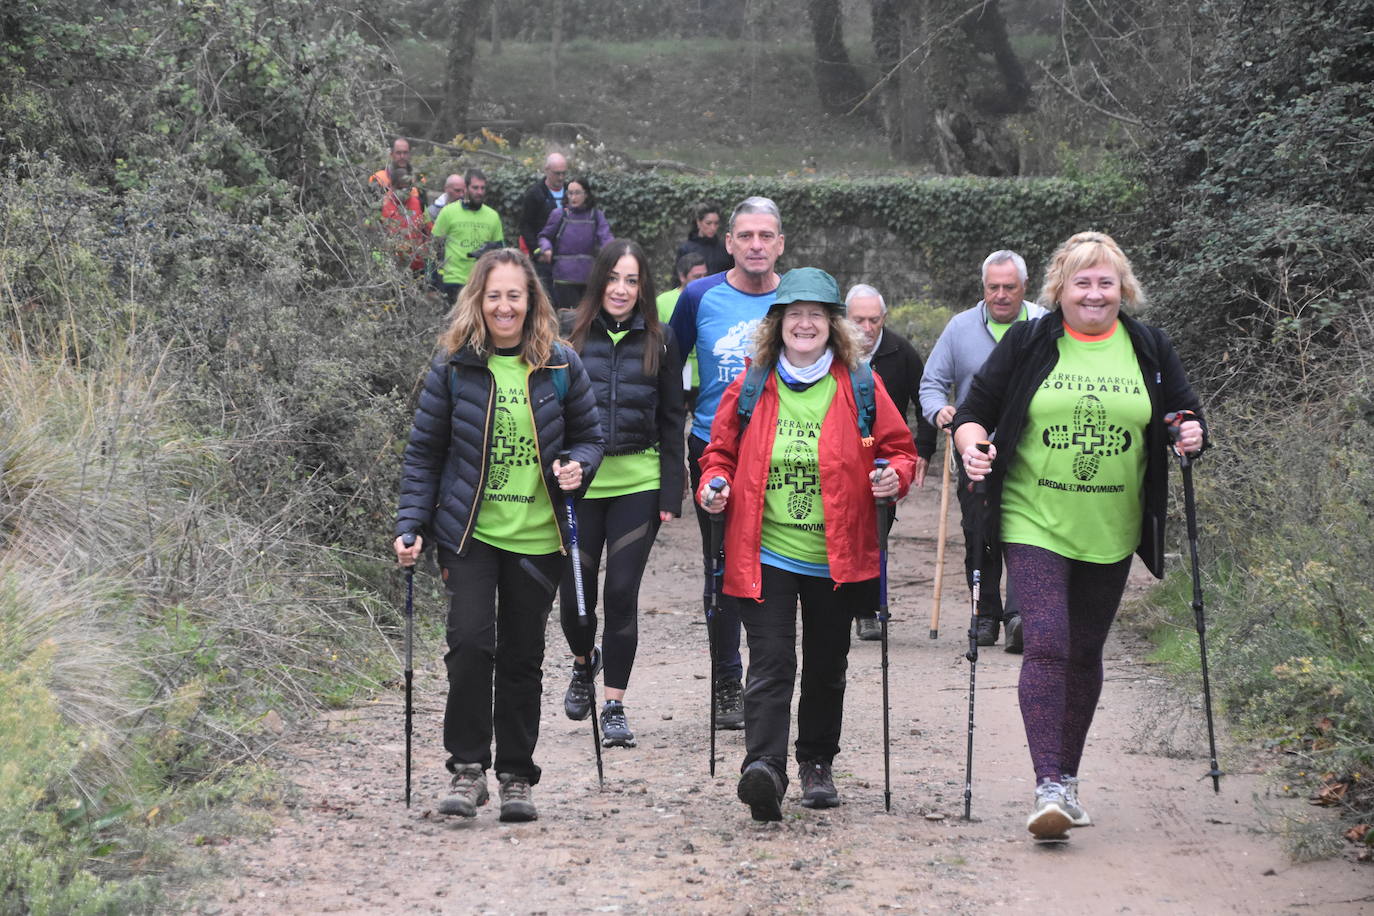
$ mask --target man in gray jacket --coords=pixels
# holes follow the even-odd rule
[[[974,376],[1007,329],[1017,321],[1035,319],[1047,313],[1045,309],[1025,299],[1027,271],[1024,259],[1012,250],[999,250],[989,255],[982,265],[983,300],[952,318],[937,341],[927,361],[919,389],[920,412],[937,428],[945,429],[954,416],[956,406],[967,393]],[[975,551],[975,512],[968,479],[959,463],[958,489],[966,548],[965,565],[968,584],[971,590],[973,569],[982,567],[977,644],[988,646],[996,643],[1001,623],[1006,621],[1006,652],[1020,653],[1022,645],[1020,619],[1011,593],[1004,610],[1000,589],[1002,558],[992,550],[979,557]]]

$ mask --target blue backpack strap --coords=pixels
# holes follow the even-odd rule
[[[551,367],[552,380],[558,401],[561,405],[565,400],[569,386],[569,374],[567,353],[561,344],[555,343],[553,347],[553,355],[556,361],[559,361],[563,364]]]
[[[850,374],[851,386],[853,390],[857,409],[857,421],[860,434],[866,447],[872,446],[874,441],[872,429],[876,414],[875,384],[870,364],[865,359]]]
[[[740,437],[742,438],[767,379],[767,371],[756,363],[751,363],[746,373],[737,403],[737,412],[740,419]]]

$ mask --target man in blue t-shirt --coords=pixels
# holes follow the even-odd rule
[[[709,441],[711,427],[721,396],[732,381],[745,371],[745,358],[752,353],[755,329],[773,304],[780,278],[774,267],[785,249],[780,212],[772,199],[751,196],[733,209],[725,238],[726,248],[735,260],[734,268],[690,282],[680,296],[670,324],[683,354],[696,348],[700,381],[688,444],[688,461],[693,495],[701,490],[699,459]],[[715,698],[717,728],[738,729],[743,728],[739,613],[733,601],[723,596],[715,624],[717,688]],[[704,603],[709,605],[713,562],[710,552],[710,516],[696,505],[702,540],[705,572]]]

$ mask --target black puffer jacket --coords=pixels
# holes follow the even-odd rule
[[[710,275],[731,269],[735,266],[734,258],[726,249],[722,234],[718,231],[718,235],[708,238],[701,237],[695,228],[689,234],[688,239],[679,245],[676,254],[678,258],[691,251],[701,254],[706,262],[707,274]]]
[[[958,408],[952,423],[954,429],[967,422],[977,422],[996,436],[997,452],[988,481],[984,519],[985,549],[1000,550],[1000,508],[1002,487],[1026,424],[1030,402],[1059,359],[1058,343],[1065,333],[1062,315],[1057,309],[1038,319],[1014,323],[972,380],[970,390]],[[1203,424],[1204,448],[1208,446],[1206,424],[1202,417],[1200,403],[1186,377],[1179,356],[1165,332],[1121,313],[1118,319],[1129,334],[1151,404],[1151,419],[1145,430],[1146,469],[1144,474],[1142,527],[1136,552],[1154,576],[1163,577],[1164,537],[1168,493],[1167,484],[1171,440],[1162,418],[1169,411],[1192,410]]]
[[[440,546],[465,555],[475,524],[488,461],[490,434],[495,414],[494,379],[485,360],[468,347],[451,356],[441,353],[434,358],[427,373],[405,452],[395,535],[420,532],[427,546]],[[562,536],[562,493],[549,469],[561,450],[567,448],[583,468],[583,488],[591,481],[604,450],[591,383],[576,353],[565,346],[558,346],[548,366],[531,372],[528,385],[540,465]],[[553,379],[553,369],[566,365],[568,388],[561,402]],[[450,366],[456,371],[456,399],[450,392]]]
[[[682,360],[671,329],[664,323],[664,350],[660,357],[657,377],[646,376],[643,370],[644,350],[647,340],[643,316],[636,311],[628,324],[628,332],[618,345],[612,342],[605,312],[593,318],[580,354],[595,394],[606,455],[627,455],[658,445],[660,456],[660,511],[681,515],[685,468],[684,439],[685,404],[682,383]],[[572,312],[563,320],[571,324]]]

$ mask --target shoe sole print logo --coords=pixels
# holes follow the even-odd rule
[[[787,497],[787,510],[790,517],[799,522],[806,520],[812,513],[814,494],[818,479],[811,453],[802,441],[794,440],[787,445],[784,452],[780,486],[789,487],[793,490]]]
[[[1072,425],[1052,425],[1043,431],[1042,440],[1047,447],[1058,450],[1074,448],[1080,451],[1073,457],[1072,470],[1075,479],[1081,482],[1089,482],[1095,478],[1102,458],[1114,456],[1128,451],[1132,444],[1132,435],[1128,430],[1108,422],[1106,408],[1095,395],[1083,395],[1074,406]]]
[[[488,478],[489,489],[502,491],[507,485],[512,468],[531,463],[535,457],[534,443],[530,438],[519,435],[513,415],[507,407],[496,407],[491,446],[491,459]]]

